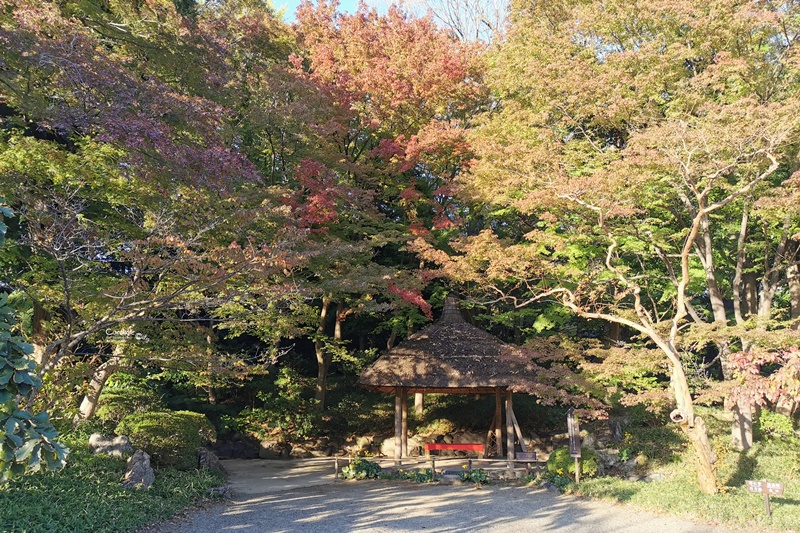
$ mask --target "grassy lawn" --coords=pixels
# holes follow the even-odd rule
[[[117,532],[132,531],[152,523],[169,518],[182,509],[205,497],[209,489],[221,485],[223,481],[219,475],[204,471],[182,472],[171,470],[157,470],[155,485],[148,491],[127,491],[120,484],[125,468],[125,460],[91,455],[86,444],[87,439],[84,434],[80,440],[68,437],[63,440],[72,450],[68,465],[60,472],[30,475],[14,480],[0,489],[0,532]]]
[[[714,418],[710,412],[700,412],[709,424],[712,445],[718,457],[717,465],[721,492],[713,496],[702,494],[697,488],[693,457],[684,451],[668,460],[656,460],[651,463],[651,470],[666,474],[666,481],[647,483],[608,477],[583,480],[578,489],[572,488],[574,493],[589,497],[629,503],[641,508],[749,530],[800,531],[800,439],[793,437],[766,439],[756,443],[747,453],[740,453],[730,448],[729,425]],[[785,495],[770,497],[772,517],[766,518],[763,495],[747,492],[745,481],[763,479],[784,483]],[[668,427],[662,431],[672,431]]]

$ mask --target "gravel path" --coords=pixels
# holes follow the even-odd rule
[[[372,481],[335,481],[326,466],[298,461],[242,461],[225,463],[235,492],[232,501],[194,512],[184,520],[162,524],[154,530],[158,533],[193,532],[326,532],[447,532],[480,531],[501,533],[544,532],[729,533],[725,529],[692,523],[678,518],[634,511],[624,506],[584,500],[552,493],[544,489],[506,485],[488,485],[478,488],[471,485],[432,485],[398,482]]]

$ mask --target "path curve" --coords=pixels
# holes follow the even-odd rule
[[[296,460],[292,461],[232,460],[223,463],[230,475],[229,481],[234,492],[231,501],[193,512],[186,519],[165,523],[151,530],[157,533],[266,532],[274,533],[309,532],[339,533],[350,532],[389,533],[427,531],[434,532],[464,532],[521,533],[526,532],[647,533],[733,533],[729,530],[672,517],[636,511],[626,506],[559,495],[544,489],[497,484],[476,488],[471,485],[441,485],[378,481],[334,481],[332,463]]]

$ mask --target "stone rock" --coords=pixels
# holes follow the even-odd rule
[[[258,453],[258,457],[262,459],[277,459],[289,456],[289,452],[286,449],[288,444],[277,440],[265,440],[261,441]]]
[[[281,452],[280,458],[287,459],[291,457],[291,453],[293,448],[291,444],[287,442],[288,443],[284,443],[284,447],[282,451]]]
[[[549,482],[545,482],[542,486],[547,490],[551,492],[560,493],[561,493],[561,490],[555,485]]]
[[[658,472],[657,472],[647,475],[644,479],[645,482],[662,482],[666,480],[666,478],[665,474]]]
[[[409,455],[412,456],[421,455],[423,448],[423,444],[422,437],[418,435],[409,436],[408,441],[408,447]],[[384,456],[391,458],[394,458],[395,445],[394,436],[384,439],[380,444],[380,453]]]
[[[466,431],[462,433],[453,434],[453,443],[483,443],[485,439],[485,435],[482,436],[480,433]]]
[[[595,454],[596,453],[602,465],[606,468],[613,468],[620,464],[620,454],[619,450],[613,449],[606,449],[604,450],[596,450]]]
[[[232,489],[231,485],[225,485],[220,487],[214,487],[208,490],[209,497],[214,498],[229,498],[232,494]]]
[[[150,464],[150,456],[142,450],[136,450],[132,456],[128,460],[125,474],[122,483],[123,487],[130,490],[146,490],[151,487],[155,479],[155,475],[153,469]]]
[[[202,446],[198,451],[198,466],[202,469],[206,469],[218,472],[224,474],[225,470],[216,454],[211,450]]]
[[[318,458],[322,458],[329,457],[333,454],[330,453],[329,447],[325,449],[321,450],[314,449],[310,450],[310,453],[312,457]]]
[[[357,438],[355,447],[360,451],[364,451],[369,450],[373,442],[373,436],[362,436]]]
[[[581,446],[595,451],[598,447],[598,440],[593,434],[586,430],[582,430],[580,433],[581,441]]]
[[[623,440],[624,436],[624,427],[629,424],[629,419],[625,417],[618,417],[609,419],[608,423],[611,436],[611,440],[614,442],[619,442]]]
[[[301,459],[310,458],[314,456],[309,450],[302,446],[295,446],[290,448],[289,457],[295,459]]]
[[[133,450],[128,436],[119,436],[112,438],[108,438],[99,433],[93,433],[89,438],[89,446],[92,451],[97,454],[105,454],[114,457],[123,457]]]

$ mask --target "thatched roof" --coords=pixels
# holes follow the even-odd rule
[[[410,392],[470,393],[475,394],[494,392],[498,387],[515,389],[534,378],[534,365],[520,353],[519,349],[503,342],[488,333],[465,322],[456,306],[455,300],[448,297],[442,317],[439,321],[417,332],[382,356],[360,375],[359,384],[369,389],[384,392],[393,392],[396,387],[408,388]]]

